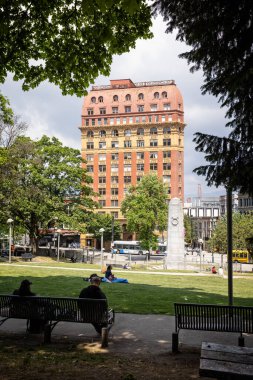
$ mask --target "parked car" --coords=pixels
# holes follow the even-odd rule
[[[23,246],[19,245],[15,245],[14,250],[14,256],[20,256],[26,252],[26,248]]]

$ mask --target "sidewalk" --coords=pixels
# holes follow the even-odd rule
[[[172,332],[174,332],[175,324],[173,316],[159,315],[145,315],[116,313],[115,323],[110,332],[109,337],[109,347],[105,350],[111,353],[134,354],[142,353],[157,355],[171,351],[171,346]],[[91,325],[86,324],[61,322],[54,329],[52,333],[52,342],[55,340],[74,340],[87,345],[87,349],[92,348],[100,349],[100,339]],[[182,350],[187,347],[200,348],[202,341],[233,345],[237,345],[239,333],[233,333],[208,332],[180,330],[179,337],[180,347]],[[26,320],[21,320],[10,319],[0,326],[0,336],[7,333],[13,333],[21,336],[25,336],[26,326]],[[244,335],[245,339],[245,346],[249,347],[253,347],[253,335]],[[38,339],[44,340],[41,334],[35,338]]]

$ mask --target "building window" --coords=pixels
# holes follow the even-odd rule
[[[171,122],[172,122],[172,118],[173,117],[169,116],[168,121]]]
[[[150,152],[150,159],[157,159],[158,157],[158,152]]]
[[[150,127],[150,134],[153,135],[157,135],[157,128],[156,127],[152,127],[151,129]]]
[[[109,119],[105,118],[104,119],[104,125],[107,125],[107,120]]]
[[[93,115],[94,113],[93,108],[91,108],[87,109],[88,116],[89,115]]]
[[[98,202],[100,206],[100,207],[104,207],[106,204],[105,200],[101,200],[101,198]]]
[[[111,172],[118,172],[118,164],[112,164],[111,167]]]
[[[113,114],[117,114],[118,112],[118,107],[112,107],[112,112]]]
[[[165,92],[162,92],[162,98],[167,98],[167,92],[163,91]]]
[[[106,165],[99,165],[99,172],[106,172]]]
[[[164,127],[163,130],[163,134],[170,134],[171,132],[171,128],[169,127]]]
[[[137,147],[144,147],[144,140],[138,140],[137,143]]]
[[[112,130],[111,135],[115,137],[118,137],[119,133],[118,134],[118,130]]]
[[[92,126],[95,126],[95,119],[92,119]]]
[[[100,126],[102,124],[101,120],[103,119],[100,118],[96,119],[98,120],[98,125]]]
[[[111,184],[118,184],[118,176],[112,176],[111,179]]]
[[[163,158],[170,158],[171,156],[171,152],[169,151],[164,151],[163,154]]]
[[[151,122],[152,122],[152,116],[148,116],[148,121]]]
[[[180,111],[182,106],[181,103],[178,103],[178,108]]]
[[[142,176],[137,176],[136,178],[137,182],[140,182],[142,178]]]
[[[131,176],[124,176],[124,183],[131,183]]]
[[[144,98],[144,94],[143,93],[139,93],[138,95],[138,99],[141,100],[145,99]]]
[[[117,141],[112,141],[111,143],[111,147],[114,148],[118,148],[119,146],[119,142]]]
[[[129,117],[129,124],[132,124],[133,122],[133,117]]]
[[[142,116],[142,122],[145,123],[146,121],[146,116]]]
[[[125,113],[130,113],[131,111],[131,106],[125,106]]]
[[[87,165],[86,169],[87,167],[87,172],[89,173],[93,172],[93,165]]]
[[[158,124],[159,120],[159,115],[155,115],[155,122],[157,122]]]
[[[151,104],[151,105],[150,108],[151,106],[151,111],[157,111],[157,104]]]
[[[106,137],[106,131],[104,130],[100,130],[99,132],[99,136],[102,137]]]
[[[99,154],[99,161],[105,161],[106,159],[106,154]]]
[[[125,152],[124,155],[124,159],[126,160],[130,160],[131,158],[131,152]]]
[[[86,146],[88,150],[89,149],[94,149],[94,143],[92,142],[88,142]]]
[[[94,161],[94,156],[91,154],[87,154],[86,156],[86,160],[91,162]]]
[[[170,183],[170,178],[172,178],[168,175],[164,175],[163,178],[163,183],[168,184]]]
[[[118,188],[111,188],[111,195],[118,195]]]
[[[102,103],[103,101],[103,97],[101,96],[98,97],[98,102]]]
[[[131,170],[131,165],[127,164],[125,164],[124,167],[124,172],[130,172]]]
[[[171,144],[171,139],[163,139],[163,146],[170,146]]]
[[[128,93],[125,97],[126,102],[127,101],[130,101],[131,99],[131,95],[129,94]]]
[[[163,108],[163,109],[167,111],[171,109],[171,107],[170,103],[164,103]]]
[[[116,124],[119,125],[120,123],[120,118],[116,118]]]
[[[151,163],[150,166],[150,170],[157,170],[157,163]]]
[[[126,124],[127,120],[127,118],[125,117],[123,117],[123,124]]]
[[[144,129],[142,128],[138,128],[137,131],[137,135],[139,136],[144,135]]]
[[[170,163],[163,163],[163,170],[170,170],[171,168],[171,167]]]
[[[88,126],[89,126],[89,119],[86,119],[85,121],[85,125]]]
[[[113,125],[114,123],[114,118],[110,118],[110,125]]]
[[[105,176],[103,177],[99,177],[99,184],[105,184],[106,182],[106,177]]]
[[[126,129],[124,132],[124,135],[127,136],[131,136],[131,130],[130,129]]]
[[[144,152],[137,152],[137,159],[144,159]]]
[[[150,147],[157,147],[158,145],[158,140],[153,140],[155,139],[151,140],[150,141]]]
[[[144,171],[144,164],[143,163],[139,163],[138,165],[137,163],[137,171]]]
[[[131,148],[132,146],[132,142],[129,140],[125,141],[124,142],[124,147],[127,148]]]
[[[135,122],[138,123],[140,122],[140,118],[137,116],[136,115]]]
[[[155,92],[154,94],[154,98],[157,99],[159,99],[159,92]]]
[[[165,122],[166,120],[165,115],[162,115],[162,119],[161,117],[162,122]]]
[[[118,96],[116,95],[113,96],[113,101],[116,101],[114,102],[118,101]]]
[[[91,99],[91,103],[96,103],[96,97],[92,97]]]
[[[117,207],[118,205],[118,200],[111,200],[111,206],[113,207]]]
[[[99,194],[101,195],[105,195],[106,193],[106,189],[104,188],[99,188]]]
[[[144,105],[139,105],[137,106],[138,112],[144,112]]]
[[[118,212],[111,212],[111,216],[115,219],[118,219]]]
[[[89,131],[91,130],[87,131],[87,137],[89,138],[94,137],[94,135],[93,131]]]
[[[118,153],[113,153],[111,154],[111,158],[114,162],[114,160],[118,160]]]
[[[105,149],[106,147],[106,143],[104,140],[103,142],[99,142],[99,149]]]
[[[101,115],[106,114],[106,110],[107,109],[103,108],[98,109],[100,110],[100,114],[103,114]]]

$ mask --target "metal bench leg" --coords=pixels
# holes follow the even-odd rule
[[[51,343],[51,327],[48,323],[48,325],[45,325],[44,330],[44,343]]]
[[[102,340],[101,347],[104,348],[108,347],[108,329],[107,327],[103,327],[102,330],[102,335],[101,333]]]
[[[245,343],[244,345],[244,336],[241,334],[238,339],[238,346],[243,347],[244,347]]]
[[[176,332],[172,333],[172,353],[176,353],[180,352],[178,350],[178,334],[179,333]]]

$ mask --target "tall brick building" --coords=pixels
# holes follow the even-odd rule
[[[124,224],[124,218],[120,211],[120,206],[129,185],[139,182],[143,175],[150,172],[159,174],[168,189],[168,197],[178,197],[183,199],[184,187],[184,122],[183,99],[181,94],[173,80],[164,81],[133,83],[129,78],[121,80],[111,80],[110,85],[100,86],[93,86],[89,93],[84,99],[82,110],[82,123],[81,127],[82,151],[83,158],[87,160],[87,170],[92,177],[94,190],[100,194],[99,201],[101,208],[98,212],[110,213]]]

